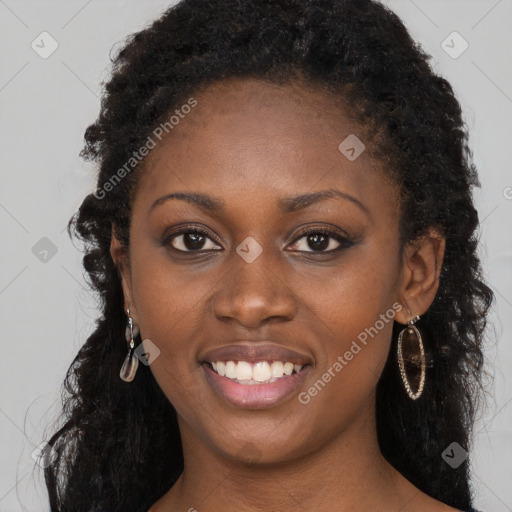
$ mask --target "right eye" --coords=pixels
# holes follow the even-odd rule
[[[190,228],[185,227],[179,231],[167,237],[164,244],[171,246],[174,249],[181,252],[199,252],[211,250],[221,250],[214,248],[219,246],[213,243],[213,241],[206,231],[196,227]],[[207,246],[209,240],[214,247],[204,247],[206,243]]]

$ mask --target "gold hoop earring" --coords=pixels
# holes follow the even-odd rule
[[[424,348],[420,332],[418,330],[414,325],[420,318],[418,315],[408,321],[408,326],[403,329],[399,334],[398,338],[397,351],[399,367],[403,384],[408,395],[412,400],[416,400],[421,396],[424,387],[426,372],[426,364]],[[408,377],[406,373],[405,363],[403,355],[402,345],[412,346],[412,336],[415,336],[419,351],[419,365],[417,360],[418,358],[411,357],[408,362],[410,363],[409,366],[415,366],[420,368],[420,376],[416,391],[413,391]]]
[[[130,316],[129,308],[127,310],[128,318],[125,333],[125,338],[129,345],[128,351],[120,371],[120,378],[126,382],[130,382],[134,379],[138,366],[139,360],[134,353],[135,344],[134,339],[138,334],[138,328],[133,326],[133,320]]]

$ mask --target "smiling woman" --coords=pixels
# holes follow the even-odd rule
[[[87,129],[84,155],[99,162],[97,190],[86,197],[70,225],[87,245],[84,266],[102,300],[102,315],[68,372],[64,424],[50,441],[58,457],[45,471],[52,511],[205,511],[332,510],[427,511],[472,510],[468,468],[472,423],[481,392],[482,342],[493,294],[481,279],[476,237],[478,217],[471,198],[471,187],[478,184],[459,105],[449,84],[430,69],[427,57],[412,40],[396,15],[372,0],[243,0],[182,0],[148,28],[132,36],[116,58],[97,122]]]

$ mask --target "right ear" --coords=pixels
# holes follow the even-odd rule
[[[134,319],[134,323],[137,324],[137,315],[133,298],[131,276],[128,249],[123,246],[116,234],[115,226],[112,226],[110,252],[111,256],[120,276],[124,298],[124,309],[125,313],[128,308],[130,312],[130,316]]]

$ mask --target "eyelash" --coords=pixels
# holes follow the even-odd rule
[[[337,248],[326,251],[298,251],[303,253],[324,254],[331,254],[351,246],[353,242],[337,232],[321,227],[317,228],[310,228],[299,233],[294,240],[291,245],[293,245],[302,238],[312,235],[318,234],[326,236],[335,240],[340,244]],[[165,238],[164,245],[170,246],[171,249],[180,253],[198,253],[215,251],[219,251],[219,249],[211,249],[185,250],[177,249],[171,245],[171,241],[178,236],[186,234],[198,234],[208,238],[216,243],[220,244],[220,242],[213,237],[205,230],[196,226],[184,226],[181,230]]]
[[[299,240],[303,238],[311,235],[320,234],[335,240],[339,243],[339,247],[326,251],[301,251],[301,252],[321,254],[331,254],[349,247],[354,244],[351,240],[337,232],[326,228],[320,227],[318,228],[309,228],[306,230],[299,233],[294,239],[293,244],[294,244]]]

